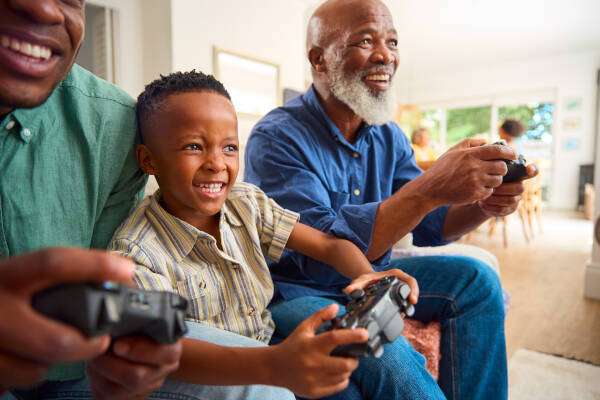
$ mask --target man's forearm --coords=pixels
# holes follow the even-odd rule
[[[380,257],[386,252],[399,240],[414,229],[428,213],[434,210],[439,205],[433,204],[432,200],[422,195],[418,188],[418,185],[411,181],[406,184],[390,197],[382,202],[378,208],[374,224],[371,244],[366,254],[367,258],[372,262]]]
[[[442,234],[443,240],[448,241],[456,240],[465,234],[470,232],[479,226],[489,218],[481,209],[477,203],[457,206],[452,206],[448,211],[444,224]]]

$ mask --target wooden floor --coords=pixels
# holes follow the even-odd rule
[[[542,222],[544,231],[541,235],[535,230],[536,236],[529,244],[525,244],[520,221],[516,215],[512,215],[507,219],[508,235],[508,246],[504,249],[502,237],[502,224],[499,220],[494,233],[488,236],[489,226],[485,224],[472,234],[469,243],[485,248],[495,254],[499,261],[503,286],[512,297],[506,323],[508,359],[520,348],[559,355],[600,365],[600,301],[583,298],[583,283],[585,268],[591,256],[593,226],[591,221],[584,220],[579,213],[552,213],[545,211]]]

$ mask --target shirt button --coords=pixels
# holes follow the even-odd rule
[[[31,135],[31,131],[28,129],[26,127],[23,131],[23,135],[27,137],[29,137]]]
[[[359,156],[360,155],[356,152],[354,152],[353,155],[354,158],[358,158]]]
[[[12,129],[15,125],[16,124],[15,121],[12,120],[10,121],[6,124],[5,128],[8,130]]]
[[[232,268],[235,270],[239,270],[240,268],[241,267],[237,264],[232,264]]]
[[[252,307],[250,307],[248,311],[248,315],[250,316],[254,315],[255,311],[256,310]]]
[[[360,191],[359,189],[355,189],[353,193],[354,193],[355,196],[359,196],[360,195]]]

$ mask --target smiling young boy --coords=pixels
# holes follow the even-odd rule
[[[256,348],[224,347],[193,339],[184,340],[180,369],[171,377],[177,380],[208,385],[235,385],[263,384],[286,387],[303,396],[324,396],[346,388],[351,373],[357,366],[357,359],[329,356],[331,350],[339,344],[366,341],[367,333],[363,329],[315,333],[321,324],[337,315],[337,306],[325,308],[311,316],[280,344],[267,347],[275,326],[267,307],[273,295],[273,285],[265,257],[277,261],[286,247],[325,262],[353,281],[346,290],[357,289],[390,273],[408,282],[416,293],[416,281],[398,269],[376,274],[362,252],[350,242],[333,237],[297,222],[299,214],[282,208],[252,184],[237,183],[239,146],[236,115],[228,93],[222,85],[211,76],[193,71],[164,76],[148,85],[138,99],[137,114],[143,144],[137,147],[138,163],[145,172],[155,176],[160,189],[141,204],[116,232],[109,248],[133,259],[138,265],[134,280],[141,288],[176,291],[189,300],[190,305],[187,317],[192,333],[207,326],[253,339],[252,345],[263,345]],[[191,335],[203,340],[202,333]]]

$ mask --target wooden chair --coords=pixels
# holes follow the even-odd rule
[[[537,220],[538,229],[540,234],[543,233],[541,207],[542,209],[542,204],[543,186],[545,171],[548,167],[548,160],[540,160],[538,161],[533,161],[538,167],[538,174],[535,178],[525,181],[525,190],[522,202],[523,204],[523,212],[527,217],[530,236],[532,238],[534,237],[533,222],[533,214]]]
[[[503,241],[503,245],[506,249],[508,245],[507,226],[507,222],[508,216],[502,216],[504,217],[491,218],[489,222],[489,230],[488,235],[491,236],[494,234],[497,223],[499,219],[502,223]],[[530,238],[527,231],[525,219],[526,213],[524,206],[524,202],[523,197],[517,209],[518,214],[521,222],[523,234],[525,239],[526,243],[529,243]]]

